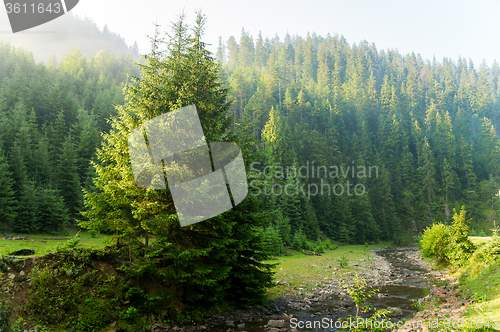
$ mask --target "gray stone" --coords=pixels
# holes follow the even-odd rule
[[[401,308],[397,307],[387,307],[387,310],[392,312],[394,314],[398,315],[402,315],[402,313],[403,313]]]
[[[272,328],[280,328],[285,327],[285,321],[283,320],[269,320],[268,324],[267,325]]]

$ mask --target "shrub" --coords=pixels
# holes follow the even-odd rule
[[[320,253],[324,253],[325,251],[325,246],[324,242],[320,241],[318,241],[314,247],[313,250],[316,252]]]
[[[423,255],[436,258],[440,263],[446,263],[448,260],[447,252],[449,243],[450,242],[451,232],[450,227],[441,223],[439,223],[425,229],[421,239],[420,243],[422,250]]]
[[[355,303],[356,311],[355,317],[349,316],[347,321],[353,321],[358,322],[361,313],[367,313],[375,308],[369,304],[365,304],[371,297],[379,291],[379,289],[373,289],[369,290],[365,279],[362,278],[356,273],[353,282],[349,283],[341,282],[343,288],[344,288]],[[389,319],[384,318],[392,312],[388,310],[376,310],[374,314],[366,318],[361,320],[361,327],[357,324],[354,326],[350,327],[349,331],[363,331],[367,330],[372,331],[386,331],[385,324],[386,326]]]
[[[493,263],[500,258],[500,236],[494,234],[490,241],[486,242],[480,247],[478,249],[474,254],[471,260],[477,263],[482,262],[488,265]]]
[[[349,260],[347,256],[346,255],[342,255],[341,257],[337,259],[338,264],[340,268],[343,268],[348,266]]]
[[[336,246],[333,245],[331,241],[327,238],[323,243],[323,247],[327,249],[332,250],[336,249]]]
[[[80,242],[79,231],[76,235],[65,243],[67,244],[61,245],[57,245],[56,247],[56,251],[59,252],[68,252],[70,248],[71,249],[75,249],[79,244]]]
[[[435,224],[431,227],[426,229],[420,242],[423,254],[428,257],[434,257],[441,263],[450,263],[457,267],[463,266],[468,260],[476,248],[469,238],[469,229],[468,224],[471,220],[466,220],[466,212],[463,206],[459,215],[454,209],[453,221],[451,227],[441,223]]]

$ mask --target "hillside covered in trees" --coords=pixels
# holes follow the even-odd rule
[[[233,125],[243,128],[241,139],[255,138],[256,161],[247,166],[250,187],[259,188],[258,199],[269,204],[274,214],[273,221],[263,232],[268,241],[306,247],[305,240],[316,241],[321,235],[343,242],[363,243],[387,240],[402,244],[434,222],[450,222],[452,209],[465,205],[473,220],[471,226],[474,233],[487,233],[498,216],[499,202],[495,196],[499,189],[500,149],[497,131],[500,119],[500,106],[497,100],[500,69],[497,63],[476,65],[466,59],[430,61],[414,54],[403,55],[393,51],[381,51],[365,42],[349,45],[342,36],[286,36],[285,40],[253,38],[243,30],[239,41],[232,37],[226,43],[220,42],[216,56],[221,66],[220,78],[229,90]],[[92,180],[96,170],[89,166],[101,141],[100,133],[106,133],[110,128],[107,120],[124,100],[120,87],[130,73],[135,76],[140,72],[132,54],[119,56],[103,50],[87,58],[77,49],[72,50],[61,60],[38,65],[29,54],[4,42],[0,48],[0,134],[2,153],[1,168],[2,228],[27,233],[61,230],[70,218],[83,219],[79,212],[84,209],[82,187],[94,191]],[[280,173],[280,167],[305,167],[317,173]],[[287,186],[291,188],[306,188],[291,195],[276,193]],[[324,188],[324,194],[307,189]]]
[[[114,105],[123,101],[120,85],[127,80],[127,74],[139,73],[131,55],[116,56],[109,52],[100,51],[89,58],[84,57],[78,49],[73,49],[59,62],[52,62],[47,65],[35,63],[31,54],[5,43],[0,43],[0,150],[0,201],[0,226],[3,231],[10,230],[22,233],[53,232],[63,231],[71,218],[81,218],[79,212],[83,207],[82,187],[91,188],[94,171],[90,164],[100,143],[100,133],[110,130],[107,120],[115,112]]]
[[[272,243],[278,234],[286,243],[299,245],[305,241],[304,235],[312,242],[322,233],[338,241],[362,243],[387,239],[402,244],[434,222],[450,223],[452,210],[464,205],[472,218],[471,231],[478,233],[489,232],[499,215],[500,202],[495,195],[500,187],[500,145],[496,129],[500,124],[499,82],[500,70],[498,63],[476,65],[462,58],[455,61],[445,58],[440,61],[424,59],[414,54],[404,55],[392,50],[382,52],[366,42],[351,45],[341,36],[286,36],[284,40],[263,38],[260,34],[255,40],[243,30],[239,39],[232,37],[226,42],[219,41],[217,57],[223,66],[233,104],[231,109],[237,121],[243,122],[257,139],[261,160],[254,165],[253,174],[267,185],[267,193],[262,191],[259,196],[262,200],[272,200],[276,211],[275,218],[266,233]],[[345,190],[348,180],[351,184],[351,194],[329,194],[314,193],[315,186],[341,184]],[[292,165],[316,170],[316,174],[281,174],[279,166],[285,169]],[[304,194],[280,194],[280,188],[297,188],[297,182],[306,189]],[[366,190],[364,195],[352,194],[355,184],[362,184]],[[331,166],[350,171],[345,174],[330,174]],[[364,167],[373,169],[372,175],[357,172]],[[308,194],[309,184],[313,190]]]

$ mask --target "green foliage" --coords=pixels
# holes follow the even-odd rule
[[[85,189],[85,219],[79,224],[88,229],[114,231],[118,234],[117,241],[126,244],[131,253],[136,252],[137,257],[130,266],[124,266],[122,271],[132,278],[154,278],[159,285],[172,285],[181,312],[192,307],[204,307],[209,309],[217,305],[231,304],[237,306],[244,306],[263,302],[266,296],[265,289],[271,286],[272,274],[270,266],[261,262],[270,256],[261,237],[261,230],[270,223],[269,213],[263,213],[264,204],[251,195],[233,209],[219,216],[185,227],[180,227],[172,197],[169,190],[144,189],[136,185],[131,168],[128,150],[128,136],[135,129],[156,116],[189,105],[196,105],[207,142],[238,141],[236,130],[231,129],[232,119],[228,114],[229,104],[228,92],[220,78],[219,66],[201,40],[205,26],[204,16],[199,14],[193,29],[188,28],[183,15],[179,18],[165,42],[157,30],[152,40],[151,54],[145,55],[145,64],[141,66],[141,77],[133,77],[130,83],[124,86],[125,103],[116,107],[117,115],[111,119],[111,130],[103,136],[104,140],[101,148],[97,152],[97,159],[93,164],[97,174],[93,180],[96,190]],[[239,145],[247,162],[253,158],[250,153],[251,139],[247,138]],[[276,232],[271,232],[271,243],[276,243]],[[148,242],[150,237],[155,239],[153,243]]]
[[[85,252],[67,254],[61,264],[47,265],[42,262],[37,263],[30,275],[32,282],[25,308],[29,314],[44,323],[70,326],[77,331],[86,331],[98,329],[118,317],[119,307],[117,302],[122,293],[122,284],[113,276],[104,277],[97,274],[97,270],[88,270],[90,253]]]
[[[341,255],[337,260],[338,265],[340,268],[344,268],[348,266],[349,262],[348,256],[346,255]]]
[[[444,263],[448,262],[448,251],[450,240],[451,235],[451,231],[450,227],[441,223],[439,223],[431,226],[424,230],[420,243],[422,250],[423,255],[436,258],[439,262]]]
[[[56,247],[56,251],[61,252],[67,252],[71,249],[73,249],[77,248],[80,243],[81,240],[79,235],[80,233],[80,231],[77,233],[63,245],[59,246]]]
[[[267,251],[272,255],[280,255],[283,251],[283,242],[279,230],[275,228],[275,226],[271,224],[270,226],[263,229],[262,236],[262,240]]]
[[[381,53],[368,44],[349,44],[341,36],[287,36],[286,40],[267,43],[261,37],[254,45],[248,32],[243,32],[240,40],[231,36],[225,49],[221,40],[218,53],[230,86],[229,96],[235,101],[229,110],[237,119],[251,119],[251,131],[257,138],[263,155],[258,169],[309,165],[309,176],[289,175],[276,179],[277,170],[269,172],[265,183],[296,188],[296,184],[315,185],[327,191],[327,185],[364,185],[367,193],[358,195],[324,193],[305,198],[303,194],[283,195],[277,199],[285,217],[289,219],[292,234],[301,228],[310,241],[315,241],[319,231],[341,243],[355,243],[391,241],[397,246],[412,243],[409,234],[421,233],[434,223],[450,223],[452,203],[458,206],[466,204],[478,231],[487,229],[500,209],[498,197],[493,196],[500,187],[498,181],[500,157],[500,146],[497,131],[500,124],[498,115],[499,91],[496,86],[500,73],[494,66],[481,65],[479,69],[465,60],[432,62],[414,55],[405,56],[394,51]],[[377,166],[377,175],[363,177],[349,172],[334,178],[311,173],[313,161],[315,166],[340,167]],[[497,186],[480,186],[482,182],[489,180],[490,174]]]
[[[448,226],[441,223],[435,224],[425,230],[420,243],[423,254],[428,257],[434,257],[441,263],[449,263],[457,267],[463,266],[468,260],[476,248],[469,238],[469,230],[468,225],[470,221],[466,219],[466,212],[464,206],[459,214],[454,210],[452,226]]]
[[[349,318],[353,321],[358,321],[358,317],[360,317],[360,313],[366,313],[375,309],[370,305],[365,304],[367,300],[379,291],[379,289],[368,290],[367,284],[366,280],[362,278],[356,273],[352,283],[341,282],[342,286],[347,292],[354,302],[356,307],[356,313],[354,319],[351,315]],[[387,310],[378,310],[373,314],[364,320],[362,324],[355,324],[355,327],[349,326],[349,331],[357,332],[358,331],[385,331],[385,324],[381,324],[389,320],[385,318],[379,319],[380,317],[384,317],[391,312]],[[379,326],[379,328],[375,328],[374,326]],[[376,320],[378,324],[374,324]]]
[[[307,239],[305,235],[302,231],[303,230],[299,229],[295,231],[292,242],[292,248],[297,251],[299,251],[303,249],[309,249],[305,247],[307,243]]]
[[[106,119],[114,112],[113,103],[123,101],[118,88],[126,79],[126,73],[138,72],[131,57],[118,58],[109,52],[101,52],[87,59],[77,50],[72,50],[61,62],[59,67],[54,61],[46,65],[37,63],[25,52],[2,41],[0,47],[0,141],[0,175],[1,179],[0,204],[1,228],[23,233],[56,232],[64,226],[70,216],[75,218],[84,204],[80,184],[84,184],[89,163],[95,156],[95,149],[100,143],[99,131],[108,131]]]
[[[465,208],[463,205],[460,214],[456,213],[455,208],[454,211],[453,220],[451,228],[450,236],[450,240],[448,246],[448,256],[450,261],[455,265],[459,267],[464,265],[470,257],[470,255],[474,252],[475,248],[474,244],[470,241],[469,236],[469,229],[468,225],[470,222],[470,220],[466,220],[466,213]]]

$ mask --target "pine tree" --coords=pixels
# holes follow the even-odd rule
[[[13,182],[7,161],[6,160],[0,148],[0,225],[4,228],[7,226],[11,226],[16,217],[15,207],[17,202],[15,198],[15,193],[12,187],[13,186]]]
[[[481,131],[480,135],[481,141],[482,154],[485,165],[485,170],[487,174],[499,175],[500,171],[500,142],[494,127],[489,119],[485,117],[482,122],[481,127]]]
[[[55,170],[58,179],[57,186],[59,192],[63,198],[66,206],[70,215],[73,217],[77,216],[81,208],[82,198],[82,192],[77,170],[77,161],[75,153],[75,147],[72,141],[72,137],[68,136],[64,143],[63,141],[61,155],[58,164]]]
[[[232,121],[228,114],[230,105],[227,101],[228,92],[219,80],[219,67],[201,40],[205,24],[205,18],[199,14],[192,32],[189,31],[182,15],[174,25],[170,40],[166,44],[168,52],[162,52],[159,34],[154,36],[151,54],[146,55],[146,64],[141,66],[141,76],[134,78],[132,83],[124,88],[125,104],[117,107],[118,115],[112,120],[110,133],[104,135],[104,143],[97,153],[98,161],[94,163],[97,173],[94,183],[99,191],[85,193],[87,211],[83,213],[88,219],[80,224],[89,228],[108,228],[130,236],[127,241],[133,244],[135,234],[145,236],[146,247],[142,250],[153,251],[151,255],[160,259],[145,258],[144,264],[148,265],[148,276],[152,273],[162,282],[174,283],[182,295],[179,300],[187,305],[208,306],[227,302],[245,305],[263,301],[265,288],[270,285],[272,275],[267,264],[261,263],[268,257],[262,245],[260,229],[269,223],[269,219],[257,214],[262,204],[252,194],[233,209],[219,216],[181,228],[169,190],[158,190],[139,188],[135,184],[129,161],[127,142],[129,133],[147,121],[166,112],[190,105],[196,105],[207,142],[227,141],[235,137],[229,128]],[[149,234],[157,239],[153,245],[147,241]],[[146,270],[142,269],[137,272],[140,277]],[[230,63],[233,55],[230,46]]]
[[[35,233],[39,232],[42,228],[41,222],[46,220],[39,220],[38,210],[38,206],[39,200],[37,196],[37,189],[32,181],[28,183],[24,184],[17,208],[17,218],[15,223],[14,228],[17,232],[24,233]]]
[[[288,245],[292,245],[291,238],[291,228],[289,219],[283,216],[283,214],[281,210],[281,208],[277,208],[274,217],[274,222],[275,226],[279,231],[281,239]]]
[[[41,189],[36,190],[36,217],[37,227],[34,229],[47,233],[60,233],[67,224],[69,220],[68,211],[65,206],[63,197],[55,190],[51,189]],[[30,188],[30,196],[32,192]]]

